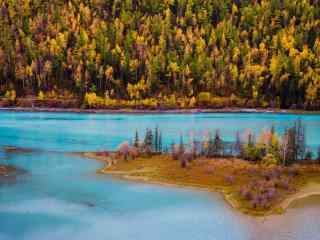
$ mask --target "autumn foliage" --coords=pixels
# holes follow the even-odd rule
[[[54,90],[58,99],[66,90],[85,107],[94,108],[135,107],[154,108],[225,107],[231,106],[252,107],[272,107],[318,109],[320,105],[320,29],[320,5],[317,0],[295,1],[285,1],[187,0],[168,1],[160,0],[117,1],[109,0],[66,0],[39,1],[21,0],[2,0],[0,6],[0,94],[16,104],[16,97],[33,95],[38,99],[34,104],[49,98],[50,93]]]

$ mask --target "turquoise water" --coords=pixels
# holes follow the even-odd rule
[[[115,149],[121,141],[132,138],[136,129],[142,134],[145,128],[154,128],[157,124],[162,131],[165,143],[170,144],[173,140],[178,141],[180,132],[187,136],[193,131],[195,135],[219,128],[226,140],[233,140],[236,131],[251,128],[255,133],[274,124],[277,131],[281,132],[297,118],[301,117],[307,127],[307,144],[314,149],[320,144],[320,115],[253,114],[189,114],[174,115],[170,114],[136,115],[108,115],[53,113],[24,113],[0,112],[0,163],[6,163],[26,169],[29,173],[18,177],[15,182],[0,183],[0,240],[15,239],[69,239],[148,240],[152,239],[219,240],[269,240],[306,239],[315,240],[320,239],[320,204],[291,209],[284,215],[258,219],[242,215],[228,206],[219,195],[202,192],[115,180],[107,176],[97,176],[94,171],[101,165],[97,162],[72,155],[67,152],[109,149]],[[34,151],[26,153],[4,152],[3,147],[8,145],[34,149]]]

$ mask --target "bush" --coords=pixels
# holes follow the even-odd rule
[[[196,105],[196,98],[194,97],[192,97],[189,102],[189,106],[190,108],[194,108]]]
[[[128,142],[126,141],[122,143],[121,143],[118,148],[118,154],[124,158],[124,160],[127,160],[128,159],[130,147]]]
[[[140,153],[139,154],[139,149],[138,148],[133,146],[134,147],[130,147],[129,152],[129,156],[133,159],[137,158],[138,157]]]
[[[185,152],[181,154],[180,152],[179,160],[182,162],[189,163],[193,160],[193,156],[191,152]]]
[[[249,202],[250,202],[251,206],[256,209],[259,208],[266,209],[270,207],[272,201],[276,198],[277,194],[277,190],[273,182],[265,181],[266,180],[262,180],[258,181],[253,181],[248,184],[250,185],[241,188],[239,193],[242,198],[243,199]]]
[[[253,161],[257,161],[262,159],[263,155],[262,149],[258,147],[253,145],[248,144],[244,146],[243,151],[243,156],[246,160]]]
[[[45,93],[44,95],[43,91],[40,90],[38,96],[38,100],[42,100],[41,101],[45,99]]]
[[[234,184],[235,180],[234,176],[230,175],[226,176],[225,175],[225,180],[227,184],[232,185]]]
[[[279,161],[273,154],[269,153],[263,157],[261,163],[266,166],[274,166],[279,164]]]
[[[171,155],[173,160],[178,160],[180,156],[180,152],[179,145],[173,144],[171,148]]]
[[[177,103],[176,96],[173,94],[168,97],[165,96],[163,100],[164,106],[167,108],[175,108],[177,107]]]
[[[7,90],[5,94],[5,97],[11,101],[15,101],[16,99],[16,91],[14,90]]]
[[[198,96],[198,97],[197,101],[200,106],[206,106],[210,105],[211,95],[209,92],[200,92]]]
[[[85,96],[84,101],[85,105],[89,107],[90,108],[103,107],[104,105],[104,99],[96,95],[96,93],[92,92],[90,93],[86,93]]]

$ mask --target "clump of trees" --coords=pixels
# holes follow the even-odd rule
[[[190,142],[185,144],[182,133],[178,144],[172,143],[169,151],[173,159],[181,161],[181,167],[186,167],[194,160],[199,157],[204,157],[209,159],[220,158],[225,158],[236,157],[244,159],[254,163],[258,163],[267,167],[280,165],[285,166],[289,166],[302,161],[313,160],[313,153],[306,145],[306,136],[305,127],[301,120],[296,120],[292,126],[285,129],[283,135],[279,136],[275,131],[274,127],[262,131],[257,139],[251,130],[247,130],[242,134],[236,131],[235,142],[230,142],[224,141],[219,130],[215,130],[214,135],[210,132],[200,140],[193,137],[188,141]],[[146,155],[160,154],[168,151],[163,145],[162,138],[162,134],[159,128],[155,126],[155,129],[146,129],[144,136],[140,141],[138,131],[136,131],[131,145],[127,142],[122,143],[119,147],[118,152],[126,159],[132,156],[132,159],[142,153]],[[320,146],[316,158],[319,162],[320,152]]]
[[[117,150],[118,155],[122,157],[125,160],[134,159],[140,156],[141,154],[147,156],[162,153],[163,149],[162,142],[162,135],[160,130],[157,126],[154,130],[150,129],[146,129],[145,135],[143,139],[144,140],[140,140],[138,131],[135,132],[135,135],[133,140],[133,144],[129,144],[128,140],[120,144]]]
[[[234,142],[225,142],[222,138],[218,129],[214,135],[210,133],[200,141],[193,140],[188,144],[184,144],[182,136],[179,144],[177,145],[173,143],[171,147],[171,152],[173,159],[179,160],[186,151],[194,159],[199,156],[208,158],[237,157],[253,162],[262,164],[266,166],[274,166],[276,165],[289,166],[300,161],[313,159],[313,153],[306,147],[306,136],[305,127],[301,120],[297,120],[292,127],[285,129],[284,133],[281,137],[276,133],[274,127],[262,131],[257,140],[253,133],[249,130],[245,131],[241,138],[239,131],[236,134]]]
[[[187,0],[168,0],[129,0],[123,1],[107,0],[57,0],[47,1],[33,0],[2,0],[0,6],[0,94],[13,101],[20,96],[33,95],[41,100],[53,98],[73,96],[78,98],[88,107],[140,106],[153,108],[162,106],[169,107],[223,107],[228,106],[300,108],[320,109],[320,61],[320,31],[319,25],[320,5],[317,0],[291,1]]]

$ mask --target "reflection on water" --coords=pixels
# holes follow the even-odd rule
[[[0,163],[6,163],[26,169],[30,174],[19,175],[13,185],[0,185],[0,240],[15,239],[41,240],[72,239],[105,239],[112,240],[151,239],[248,240],[299,240],[304,239],[319,240],[320,206],[309,202],[291,207],[285,215],[257,219],[243,215],[229,207],[218,194],[191,191],[184,189],[173,188],[115,180],[107,176],[96,175],[95,172],[101,163],[65,153],[71,151],[98,150],[104,147],[114,149],[118,143],[134,134],[135,128],[141,131],[146,127],[153,127],[157,124],[163,129],[168,143],[182,131],[187,134],[189,129],[200,132],[208,128],[213,129],[220,127],[230,138],[238,127],[245,128],[249,126],[256,131],[273,123],[280,132],[288,122],[296,119],[297,115],[240,114],[240,121],[237,114],[228,114],[166,115],[115,115],[24,113],[0,113],[0,149],[8,145],[41,150],[28,152],[10,152],[0,151]],[[308,144],[318,145],[319,139],[314,137],[320,134],[319,116],[305,116],[305,120],[309,125]],[[319,202],[320,198],[311,200],[315,203]]]

